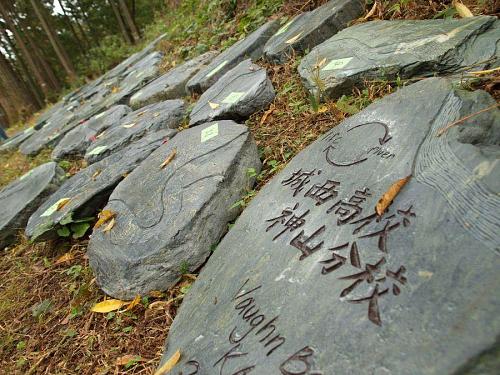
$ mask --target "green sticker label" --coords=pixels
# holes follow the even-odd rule
[[[205,142],[214,137],[218,136],[218,123],[216,123],[206,128],[201,131],[201,143]]]
[[[232,92],[224,99],[223,99],[222,103],[229,104],[233,104],[247,94],[244,92]]]
[[[219,65],[206,75],[207,78],[209,78],[211,77],[223,68],[228,62],[227,60],[226,60],[219,64]]]
[[[89,152],[88,155],[97,155],[101,153],[107,149],[107,146],[98,146]]]
[[[39,216],[44,217],[50,216],[55,212],[56,212],[58,207],[60,203],[67,200],[67,198],[62,198],[52,205],[45,211]]]
[[[352,59],[352,57],[349,57],[345,58],[332,60],[321,70],[327,71],[340,69],[346,66]]]
[[[292,19],[283,26],[277,31],[275,35],[279,35],[285,32],[293,22],[295,20],[293,19]]]

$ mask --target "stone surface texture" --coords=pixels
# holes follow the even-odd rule
[[[225,74],[232,69],[242,61],[246,59],[250,58],[254,61],[258,60],[262,55],[264,46],[266,42],[274,33],[279,27],[279,20],[273,20],[266,23],[245,38],[237,42],[218,55],[208,66],[201,70],[187,82],[186,88],[189,93],[196,93],[200,94],[204,92],[216,82]]]
[[[147,133],[156,131],[162,129],[171,129],[171,137],[177,132],[172,128],[176,128],[181,122],[184,116],[185,110],[185,103],[181,100],[169,100],[147,106],[133,112],[129,113],[126,117],[122,118],[121,122],[105,130],[95,142],[87,149],[85,156],[85,160],[90,163],[94,163],[115,152],[122,149],[130,143],[142,137]]]
[[[274,63],[285,63],[295,54],[301,55],[321,43],[347,26],[352,21],[363,15],[364,9],[364,1],[360,0],[331,0],[312,11],[300,14],[284,25],[269,39],[264,48],[264,55],[267,60]]]
[[[165,100],[181,98],[189,94],[186,90],[185,86],[189,79],[201,69],[203,69],[218,54],[214,51],[210,51],[188,61],[174,68],[151,82],[133,95],[130,100],[130,105],[133,109],[137,109],[153,103]]]
[[[227,224],[236,217],[239,209],[230,207],[252,186],[253,178],[248,176],[248,168],[254,168],[257,172],[261,169],[257,148],[247,127],[228,121],[219,121],[184,130],[152,154],[121,183],[117,186],[105,208],[116,213],[116,221],[112,230],[105,233],[99,228],[92,234],[88,249],[88,255],[99,285],[109,295],[122,299],[134,298],[137,294],[144,295],[153,290],[165,290],[175,284],[184,272],[193,271],[202,265],[211,252],[211,245],[216,244],[227,229]],[[175,151],[175,156],[167,165],[163,164]]]
[[[56,191],[64,179],[65,175],[64,171],[53,162],[50,162],[33,169],[1,190],[0,191],[0,250],[15,242],[17,233],[25,228],[27,222],[30,216],[52,193]]]
[[[316,47],[302,60],[298,70],[306,87],[313,93],[317,92],[318,80],[324,85],[322,95],[335,99],[343,94],[350,95],[354,86],[361,87],[365,80],[383,79],[387,80],[406,79],[458,72],[487,69],[499,65],[500,49],[500,21],[490,16],[482,16],[462,19],[404,21],[375,21],[349,27]]]
[[[487,111],[438,135],[449,123],[494,104],[495,100],[483,91],[465,92],[455,90],[449,80],[432,78],[411,85],[379,100],[361,112],[344,121],[300,153],[257,194],[216,249],[185,298],[169,332],[168,346],[162,364],[180,347],[183,356],[173,372],[209,374],[396,374],[400,375],[477,373],[478,366],[484,366],[483,354],[497,351],[500,332],[500,294],[493,292],[500,284],[500,198],[499,194],[500,168],[500,114],[498,110]],[[412,174],[412,178],[400,191],[387,211],[378,218],[374,209],[380,198],[397,181]],[[116,250],[107,248],[102,250],[112,259]]]
[[[87,149],[100,133],[110,127],[119,123],[123,117],[127,115],[131,110],[128,106],[122,105],[118,105],[112,107],[108,110],[96,115],[67,133],[54,149],[52,153],[52,160],[59,160],[65,158],[81,158],[84,156]]]
[[[214,120],[223,119],[232,119],[236,121],[243,120],[247,118],[256,111],[264,109],[271,103],[275,96],[275,92],[271,82],[268,77],[266,70],[253,63],[249,59],[242,62],[228,72],[215,84],[203,93],[195,105],[190,115],[190,125],[194,125]]]
[[[131,144],[124,149],[80,171],[69,179],[35,212],[30,216],[26,229],[26,236],[33,241],[40,241],[50,239],[57,236],[56,232],[60,225],[70,224],[76,220],[96,215],[99,209],[103,207],[116,185],[165,141],[171,134],[171,129],[164,129],[149,134],[143,138]],[[58,203],[66,199],[71,200],[59,210],[54,210]]]

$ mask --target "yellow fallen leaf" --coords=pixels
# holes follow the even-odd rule
[[[397,181],[392,185],[389,188],[386,192],[378,202],[375,209],[378,216],[382,215],[387,208],[405,185],[410,179],[411,175],[408,176]]]
[[[92,307],[91,311],[93,312],[102,313],[106,313],[118,310],[125,305],[129,303],[130,302],[114,299],[109,299],[98,303]]]
[[[319,69],[320,68],[324,65],[327,59],[325,58],[324,58],[316,64],[315,68]]]
[[[103,229],[103,232],[108,232],[114,227],[115,223],[115,219],[113,216],[109,222]]]
[[[284,43],[288,44],[292,44],[298,40],[302,33],[301,31],[300,33],[291,38]]]
[[[457,11],[458,14],[463,18],[472,17],[474,16],[467,6],[466,6],[460,2],[456,1],[454,1],[454,6]]]
[[[141,357],[142,356],[136,355],[132,355],[128,354],[118,358],[117,359],[115,363],[116,366],[125,366],[130,363],[134,363],[143,362],[146,360]]]
[[[213,109],[215,109],[219,107],[221,105],[219,104],[208,101],[209,106]]]
[[[95,137],[98,139],[105,135],[106,133],[106,131],[104,131],[102,132]]]
[[[328,106],[326,105],[321,105],[318,109],[318,111],[316,112],[320,113],[324,113],[328,111]]]
[[[180,350],[177,350],[168,361],[155,372],[154,375],[164,375],[174,368],[174,367],[178,362],[181,356]]]
[[[116,216],[116,213],[110,210],[104,210],[98,215],[99,219],[98,220],[94,226],[93,230],[97,229],[104,224]]]
[[[94,173],[91,177],[92,180],[95,181],[95,179],[99,176],[102,171],[99,168],[98,171],[97,169],[95,173],[94,171]]]
[[[147,111],[141,111],[141,112],[137,114],[137,117],[143,116],[146,112],[147,114]]]
[[[68,198],[64,198],[60,200],[57,206],[57,209],[55,210],[59,211],[63,209],[70,201],[72,199]]]
[[[120,89],[118,87],[114,86],[111,91],[112,93],[116,93],[120,91]]]
[[[149,295],[154,298],[161,298],[165,295],[160,291],[156,290],[153,290],[149,292]]]
[[[135,123],[129,123],[131,124],[126,124],[122,126],[125,128],[131,128],[135,126],[137,124]]]
[[[176,149],[174,149],[170,154],[160,166],[161,169],[163,169],[175,158],[176,154]]]
[[[70,252],[68,252],[57,259],[54,263],[54,265],[56,265],[70,261],[74,259],[74,255]]]
[[[141,299],[140,295],[137,295],[132,302],[130,302],[127,306],[123,311],[123,312],[131,310],[140,303]]]

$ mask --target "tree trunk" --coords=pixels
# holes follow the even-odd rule
[[[134,43],[130,36],[122,18],[119,10],[115,2],[115,0],[108,0],[108,1],[111,6],[117,20],[121,33],[125,40],[128,44],[134,44]]]
[[[86,54],[87,50],[86,52],[87,47],[83,41],[81,40],[76,31],[71,20],[71,19],[67,13],[62,1],[58,0],[59,5],[62,11],[66,21],[72,33],[78,44],[80,51],[84,54]]]
[[[50,87],[48,83],[41,70],[40,66],[36,64],[31,53],[20,34],[19,31],[12,21],[10,14],[9,15],[1,0],[0,2],[0,13],[10,31],[12,32],[16,41],[17,45],[21,52],[30,69],[34,75],[42,91],[47,98],[49,95]]]
[[[54,30],[48,21],[45,14],[45,10],[42,4],[39,3],[39,0],[30,0],[31,4],[34,9],[37,16],[41,23],[44,30],[47,35],[52,46],[55,51],[57,56],[68,75],[71,81],[75,81],[77,77],[75,70],[65,50],[61,44]]]
[[[140,35],[138,30],[133,19],[126,3],[125,0],[118,0],[118,2],[120,6],[121,12],[131,32],[134,42],[138,42],[140,39]]]

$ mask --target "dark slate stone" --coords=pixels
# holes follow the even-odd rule
[[[209,63],[218,53],[210,51],[184,63],[176,68],[172,69],[163,75],[153,81],[135,93],[130,100],[130,105],[133,109],[137,109],[146,105],[158,102],[164,100],[180,98],[188,94],[185,88],[187,81],[195,74]]]
[[[352,21],[362,15],[364,11],[364,1],[360,0],[332,0],[310,12],[300,14],[287,23],[282,27],[269,39],[264,48],[264,55],[267,60],[274,63],[286,63],[294,53],[303,54],[317,45],[321,43],[347,26]]]
[[[0,191],[0,250],[15,242],[17,233],[25,227],[31,214],[59,187],[65,176],[64,171],[53,162],[50,162],[33,169],[10,184]]]
[[[250,58],[254,61],[258,60],[262,56],[263,48],[266,42],[274,33],[279,27],[279,20],[272,20],[263,25],[244,39],[239,41],[218,55],[208,66],[201,70],[187,82],[186,88],[189,93],[197,93],[201,94],[216,82],[226,73],[245,59]]]
[[[302,61],[298,70],[307,88],[313,92],[317,92],[318,80],[324,87],[323,95],[333,98],[352,93],[352,88],[362,86],[365,80],[382,79],[391,80],[430,76],[468,70],[480,70],[489,68],[500,55],[498,45],[500,38],[500,22],[494,17],[483,16],[470,18],[439,20],[406,21],[379,21],[360,24],[344,30],[313,49]]]
[[[88,255],[99,285],[108,294],[118,298],[128,299],[138,294],[143,295],[152,290],[165,290],[176,283],[182,272],[196,270],[209,256],[212,244],[216,244],[227,229],[227,224],[237,216],[237,209],[231,207],[252,185],[254,179],[248,176],[248,168],[261,169],[257,149],[248,128],[230,121],[220,121],[185,130],[152,154],[114,190],[105,209],[117,213],[115,225],[111,231],[105,234],[100,228],[92,234],[88,249]],[[162,164],[172,153],[176,149],[176,157],[162,169]]]
[[[5,142],[0,145],[0,152],[10,151],[16,149],[21,143],[25,141],[33,135],[36,131],[34,127],[30,127],[20,132],[9,138]]]
[[[429,79],[414,84],[380,100],[337,126],[298,155],[258,193],[216,249],[185,298],[169,332],[168,346],[162,364],[180,347],[182,357],[174,373],[225,374],[358,374],[397,375],[458,374],[465,368],[473,368],[482,354],[497,350],[500,333],[500,294],[493,291],[500,285],[500,198],[499,194],[500,114],[498,110],[487,111],[438,137],[437,132],[451,122],[496,103],[486,92],[455,92],[451,83],[443,79]],[[374,209],[379,199],[394,182],[413,173],[414,177],[402,189],[386,213],[377,219]]]
[[[112,107],[108,110],[100,113],[74,129],[67,133],[54,149],[52,153],[52,160],[58,160],[69,157],[74,158],[83,158],[86,150],[101,132],[114,125],[118,124],[124,116],[125,116],[131,111],[130,108],[124,105],[118,105]]]
[[[273,101],[275,94],[272,84],[268,77],[265,69],[252,63],[250,59],[242,62],[223,76],[219,81],[203,93],[195,105],[190,115],[190,125],[194,125],[214,120],[223,119],[243,120],[249,117],[252,113],[265,108]]]
[[[104,206],[113,190],[119,182],[145,159],[166,140],[171,136],[171,129],[165,129],[152,133],[133,143],[124,149],[80,171],[69,179],[41,206],[30,216],[26,229],[26,235],[33,241],[41,241],[53,238],[57,236],[56,232],[60,225],[66,225],[80,219],[95,216],[99,210]],[[71,199],[63,208],[58,211],[57,206],[67,198]]]
[[[130,113],[117,124],[109,128],[100,134],[98,139],[86,150],[85,159],[88,163],[94,163],[115,152],[122,149],[132,142],[142,137],[147,133],[156,131],[162,129],[171,129],[171,137],[177,132],[174,129],[180,124],[185,114],[185,103],[181,100],[170,100],[147,106],[136,111]]]

